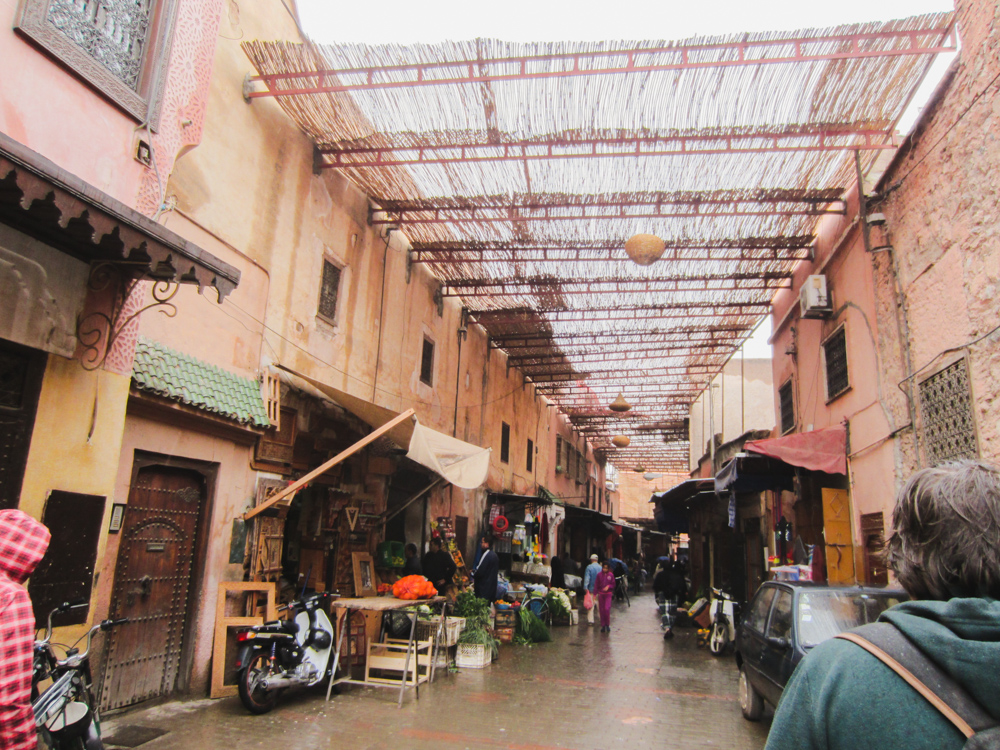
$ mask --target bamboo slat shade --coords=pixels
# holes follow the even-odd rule
[[[399,225],[412,243],[411,261],[425,264],[442,282],[444,296],[455,296],[514,362],[623,471],[640,463],[655,472],[687,471],[688,448],[680,418],[757,323],[798,262],[809,258],[818,215],[845,212],[844,192],[855,183],[855,148],[865,171],[895,142],[895,125],[939,51],[954,47],[953,14],[928,14],[894,21],[785,32],[765,32],[669,41],[521,44],[489,39],[416,45],[306,44],[252,41],[242,45],[260,76],[251,97],[272,96],[318,147],[320,166],[341,171],[372,198],[372,224]],[[664,255],[646,267],[630,261],[624,243],[638,233],[662,240]],[[634,408],[629,413],[611,413],[606,406],[620,391]],[[615,434],[632,440],[626,449],[610,445]]]

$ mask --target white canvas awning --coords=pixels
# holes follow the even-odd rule
[[[484,483],[488,474],[491,449],[477,446],[439,432],[423,425],[415,418],[401,423],[388,432],[388,436],[402,447],[407,447],[407,457],[440,475],[456,486],[465,489],[476,489]],[[374,428],[381,427],[397,417],[399,413],[344,392],[279,364],[280,377],[293,376],[285,379],[296,388],[302,383],[340,406]]]

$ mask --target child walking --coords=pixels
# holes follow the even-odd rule
[[[596,581],[595,588],[598,598],[601,627],[601,632],[610,632],[610,612],[616,583],[614,575],[611,571],[609,563],[606,560],[602,565],[602,571],[598,575]]]

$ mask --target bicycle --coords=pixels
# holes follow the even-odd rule
[[[520,600],[521,606],[529,610],[547,626],[551,625],[551,615],[549,606],[544,595],[532,590],[517,593],[524,593]]]

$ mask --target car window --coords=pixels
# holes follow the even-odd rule
[[[755,631],[762,633],[766,623],[768,614],[776,589],[770,586],[762,588],[752,602],[749,612],[744,622],[746,626]]]
[[[842,632],[870,622],[875,622],[883,611],[905,600],[906,596],[901,592],[860,592],[856,591],[813,591],[800,593],[798,613],[798,633],[800,646],[809,648]]]
[[[792,625],[792,597],[790,592],[782,590],[776,596],[770,620],[766,634],[768,637],[781,638],[790,638]]]

